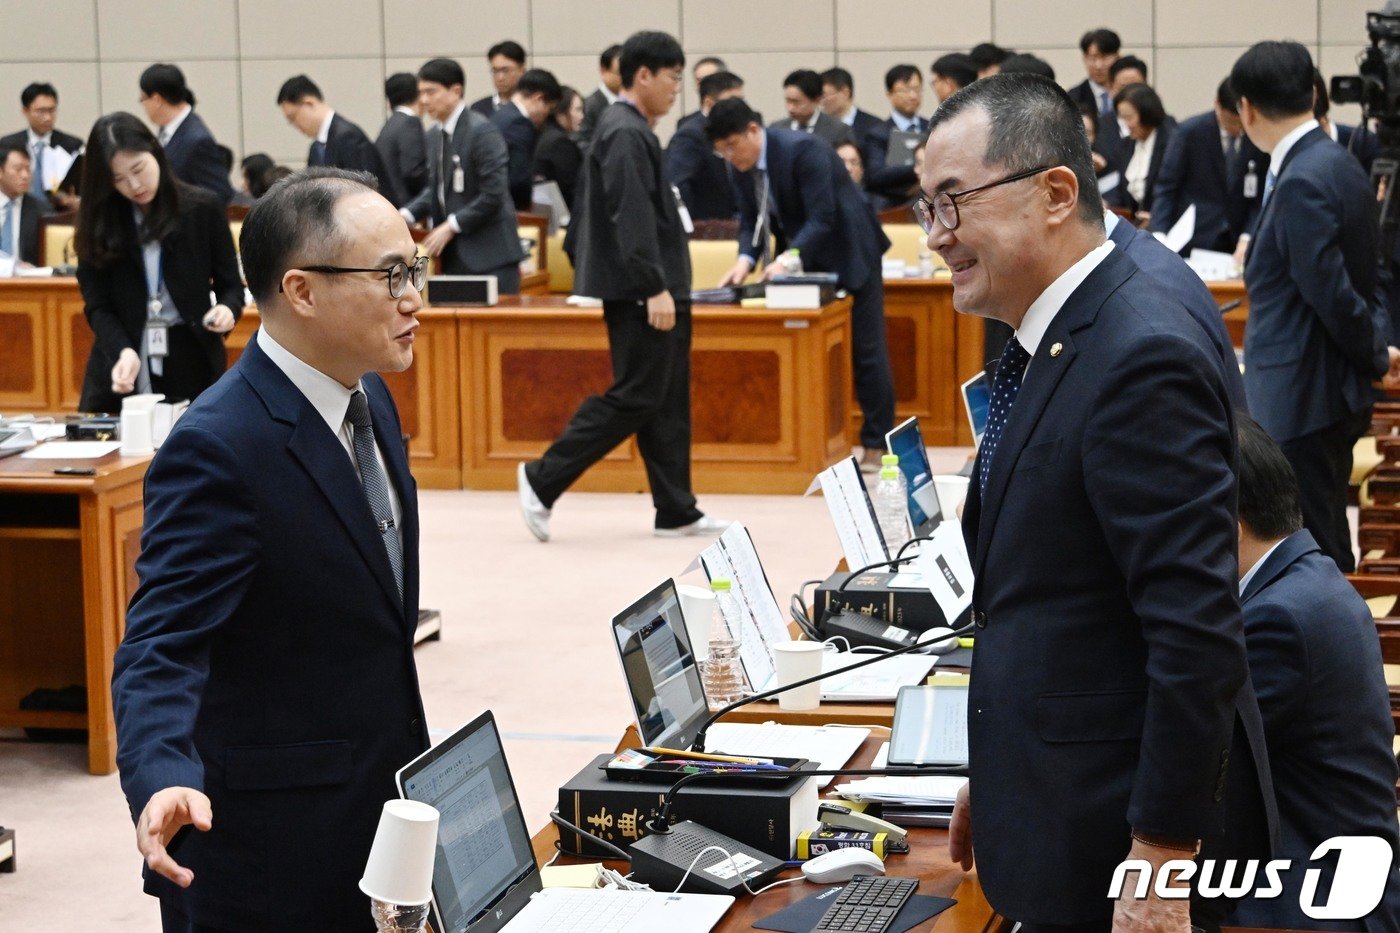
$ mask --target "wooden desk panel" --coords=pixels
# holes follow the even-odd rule
[[[958,903],[938,916],[930,929],[936,933],[997,933],[1011,926],[988,905],[974,872],[967,873],[948,859],[946,830],[916,826],[910,830],[910,853],[891,856],[886,861],[888,873],[893,876],[920,878],[919,893],[956,899]],[[806,883],[797,883],[775,888],[756,897],[746,895],[739,898],[715,928],[716,933],[732,933],[751,930],[752,923],[815,894],[819,887]],[[557,829],[551,822],[532,837],[532,848],[538,864],[543,864],[556,854]],[[849,765],[853,768],[869,767],[883,738],[872,737],[863,744]],[[636,747],[639,743],[635,730],[630,726],[617,748]],[[564,854],[556,864],[573,864],[583,861]],[[795,877],[801,869],[787,869],[779,877]],[[608,862],[608,866],[626,872],[623,862]],[[813,813],[812,826],[816,827],[817,821]]]
[[[848,452],[845,432],[849,414],[849,302],[843,301],[819,310],[782,312],[706,306],[694,311],[692,350],[692,454],[694,485],[698,492],[803,492],[816,473]],[[585,397],[603,392],[611,382],[611,367],[601,310],[569,307],[562,296],[520,297],[491,308],[459,309],[463,484],[469,488],[513,489],[517,462],[539,456],[559,434]],[[586,473],[576,488],[597,491],[640,491],[646,488],[645,471],[631,439]]]
[[[1249,302],[1246,288],[1242,278],[1228,281],[1207,283],[1209,288],[1217,302],[1222,305],[1238,299],[1241,303],[1239,307],[1224,314],[1224,319],[1233,345],[1237,348],[1243,347],[1244,337],[1249,311]]]
[[[894,279],[885,281],[885,308],[887,336],[895,386],[897,423],[917,415],[925,442],[933,446],[966,446],[972,442],[958,387],[983,367],[982,353],[983,329],[981,318],[957,313],[953,306],[951,282],[946,276],[932,279]]]
[[[139,553],[142,518],[142,483],[150,458],[123,458],[115,452],[98,461],[30,461],[14,456],[0,462],[0,611],[0,727],[86,728],[89,732],[89,771],[103,775],[115,770],[116,741],[111,698],[112,657],[124,631],[125,608],[136,587],[134,564]],[[87,714],[19,711],[18,699],[38,687],[60,688],[73,683],[86,684]],[[96,477],[58,477],[52,470],[63,465],[96,468]],[[21,594],[45,593],[42,601],[24,599]]]

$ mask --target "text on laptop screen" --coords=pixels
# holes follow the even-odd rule
[[[670,746],[680,732],[706,705],[696,663],[685,630],[675,587],[665,587],[656,598],[641,602],[629,613],[614,620],[614,631],[626,677],[632,696],[643,741],[649,746]]]
[[[488,722],[474,733],[462,739],[417,773],[402,780],[405,797],[435,806],[440,814],[437,848],[434,865],[433,891],[446,933],[460,933],[489,909],[510,888],[535,869],[533,853],[494,722]]]
[[[938,502],[926,451],[917,419],[910,418],[887,435],[890,452],[898,457],[900,470],[904,474],[908,490],[908,506],[911,522],[916,531],[938,515]]]

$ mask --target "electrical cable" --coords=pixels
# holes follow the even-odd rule
[[[610,842],[599,838],[578,827],[566,820],[555,810],[550,813],[550,818],[555,824],[576,834],[582,842],[593,844],[611,853],[607,858],[619,858],[631,862],[631,856],[623,849]],[[597,858],[597,856],[582,856],[586,858]]]
[[[705,854],[711,851],[718,851],[728,858],[735,877],[749,894],[754,895],[758,893],[751,888],[741,872],[734,856],[720,845],[708,845],[696,854],[673,893],[679,893],[700,860]]]

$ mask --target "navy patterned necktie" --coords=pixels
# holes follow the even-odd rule
[[[357,467],[369,507],[386,549],[400,597],[403,595],[403,579],[401,542],[394,522],[386,477],[376,455],[376,445],[366,394],[361,390],[356,390],[352,395],[345,419],[352,427],[352,439]]]
[[[979,475],[980,492],[985,495],[993,458],[1031,357],[1014,336],[1006,343],[998,365],[990,398],[987,426],[980,446]]]

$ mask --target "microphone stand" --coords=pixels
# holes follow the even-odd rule
[[[916,642],[915,644],[875,654],[870,658],[833,671],[821,673],[735,701],[712,713],[701,726],[692,744],[691,751],[704,752],[707,730],[726,714],[738,708],[758,701],[772,698],[789,690],[808,685],[830,677],[867,666],[892,657],[912,653],[929,645],[925,642]],[[939,639],[940,641],[970,633],[975,630],[975,623],[967,623]],[[824,772],[810,772],[820,774]]]

